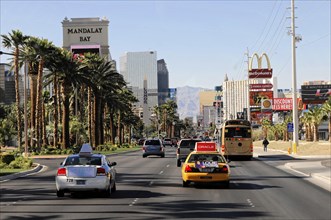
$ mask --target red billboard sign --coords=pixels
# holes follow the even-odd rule
[[[252,69],[250,70],[249,71],[249,79],[262,78],[271,78],[272,76],[272,69]]]
[[[273,85],[269,83],[265,84],[249,84],[249,88],[252,89],[256,90],[265,89],[272,89],[273,87]]]
[[[273,110],[277,110],[284,111],[292,110],[293,109],[292,98],[274,98],[273,101]]]

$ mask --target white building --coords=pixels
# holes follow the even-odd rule
[[[239,81],[224,81],[223,84],[223,103],[224,115],[223,120],[236,119],[237,117],[237,113],[239,112],[243,112],[244,108],[248,108],[248,80],[243,80]]]

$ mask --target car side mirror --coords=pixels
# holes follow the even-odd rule
[[[63,162],[61,162],[60,165],[63,165]]]

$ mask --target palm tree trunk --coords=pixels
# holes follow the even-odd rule
[[[62,126],[62,149],[65,149],[70,146],[70,142],[69,125],[69,121],[70,103],[68,93],[69,95],[69,86],[64,83],[62,85],[62,91],[63,103],[63,107]]]
[[[44,146],[44,147],[48,145],[48,141],[46,133],[46,110],[45,105],[46,104],[42,103],[42,146]]]
[[[22,136],[21,125],[21,116],[20,103],[19,84],[19,49],[20,48],[16,47],[15,52],[15,58],[14,56],[15,62],[15,86],[16,100],[17,120],[17,131],[18,133],[17,138],[18,150],[21,151],[21,140]]]
[[[122,144],[121,141],[121,116],[120,112],[118,112],[118,116],[117,127],[118,125],[117,130],[117,136],[119,140],[119,144],[121,145]]]
[[[54,80],[53,93],[54,91],[53,100],[54,98],[53,103],[54,107],[53,111],[54,123],[54,132],[53,130],[54,136],[54,140],[53,146],[56,148],[58,148],[58,101],[57,97],[58,91],[58,80],[57,76],[55,76]]]
[[[88,88],[88,133],[89,143],[91,144],[93,143],[92,134],[92,116],[91,118],[92,114],[92,93],[91,88]]]
[[[37,86],[37,93],[36,118],[36,131],[37,147],[39,151],[41,146],[42,132],[42,94],[43,76],[43,65],[44,61],[45,60],[41,59],[39,61],[38,71]]]
[[[98,131],[99,127],[99,110],[98,112],[99,104],[99,99],[98,94],[94,94],[94,98],[93,113],[93,117],[92,121],[93,127],[93,133],[94,139],[93,146],[96,148],[99,144],[99,135]]]
[[[110,111],[110,123],[109,128],[110,126],[111,143],[114,144],[115,144],[115,137],[116,135],[114,123],[114,115],[113,111]]]
[[[36,120],[36,102],[37,84],[37,75],[33,73],[31,73],[30,75],[29,73],[30,79],[30,115],[31,119],[30,124],[31,136],[30,145],[31,147],[35,147],[35,138]],[[30,71],[32,71],[31,69]]]

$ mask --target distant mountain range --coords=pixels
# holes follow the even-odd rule
[[[187,117],[193,117],[193,121],[196,122],[196,116],[198,116],[200,112],[199,107],[200,103],[199,102],[199,93],[200,91],[211,90],[209,89],[202,88],[196,87],[192,87],[187,86],[183,87],[178,87],[177,90],[177,98],[178,112],[180,119],[183,119]]]

